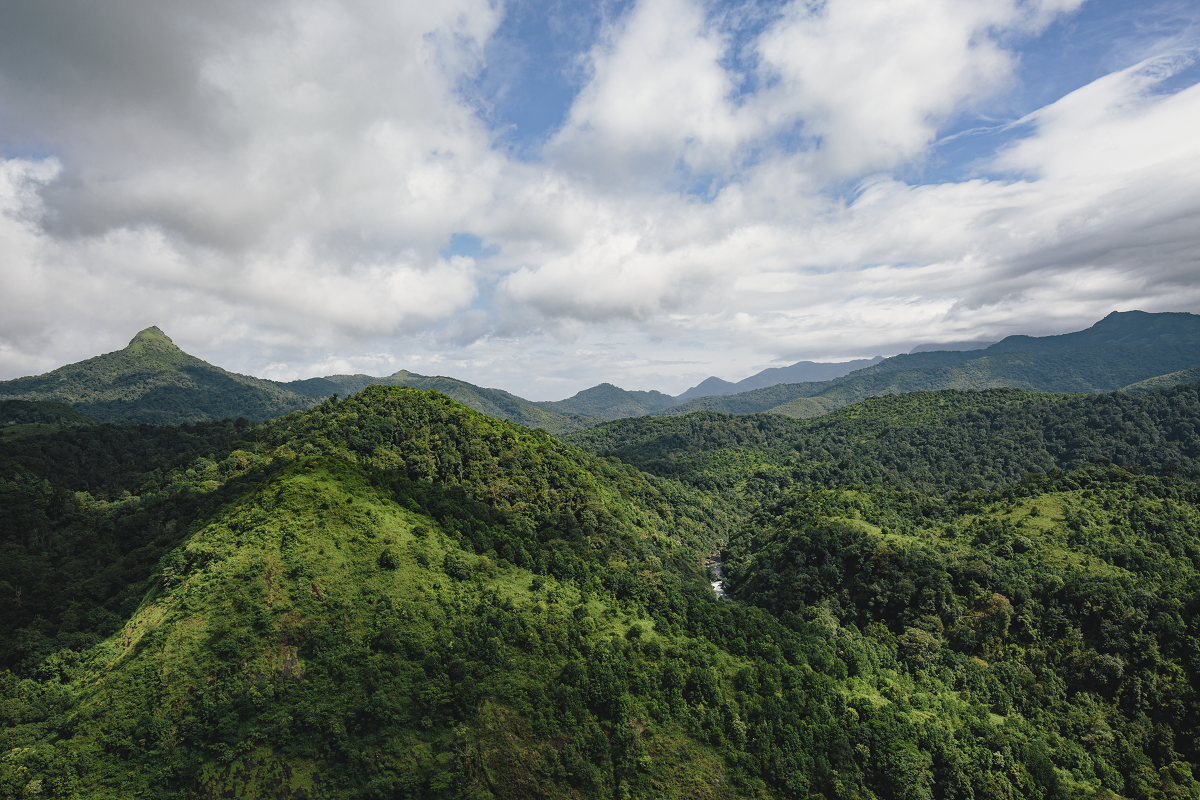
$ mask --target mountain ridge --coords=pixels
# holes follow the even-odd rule
[[[1200,362],[1200,316],[1175,311],[1161,315],[1142,312],[1114,312],[1086,330],[1050,337],[1011,336],[981,351],[936,351],[897,355],[832,381],[780,385],[738,394],[695,399],[657,413],[661,415],[678,415],[704,409],[732,413],[777,413],[801,418],[817,416],[867,397],[901,392],[946,389],[979,389],[1007,387],[1056,392],[1090,392],[1118,390],[1136,382],[1179,371]]]
[[[1131,392],[1188,380],[1183,371],[1200,363],[1200,316],[1182,312],[1149,313],[1113,312],[1086,330],[1046,337],[1014,335],[983,349],[927,351],[828,364],[801,361],[788,367],[767,369],[736,384],[712,377],[675,398],[657,391],[630,391],[605,382],[564,400],[531,402],[500,389],[487,389],[447,376],[424,376],[402,369],[384,378],[362,374],[316,377],[283,383],[228,372],[181,351],[157,326],[140,331],[124,349],[58,368],[46,374],[0,382],[0,400],[62,402],[100,422],[171,424],[237,417],[260,421],[310,406],[334,394],[352,395],[373,384],[438,390],[480,412],[559,435],[582,430],[606,420],[645,415],[677,415],[705,409],[731,413],[774,413],[809,418],[873,395],[946,388],[980,389],[1004,386],[1043,391],[1107,391],[1129,387]],[[771,383],[782,377],[853,369],[845,374],[823,381]],[[746,391],[734,390],[757,382],[772,384]],[[688,400],[688,393],[711,392]]]
[[[675,405],[698,397],[731,394],[761,388],[765,388],[782,383],[797,383],[830,380],[873,365],[884,359],[881,355],[868,359],[857,359],[844,362],[824,362],[800,361],[785,367],[767,368],[741,381],[731,382],[712,376],[675,397]]]

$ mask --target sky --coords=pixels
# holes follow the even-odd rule
[[[892,355],[922,344],[1080,331],[1115,310],[1200,312],[1200,0],[852,0],[701,2],[690,0],[442,0],[438,3],[365,0],[192,0],[47,0],[8,5],[0,32],[0,380],[38,373],[124,346],[137,331],[156,324],[187,352],[233,371],[279,380],[345,373],[446,375],[534,399],[561,399],[600,382],[677,394],[713,374],[734,382],[772,365]]]

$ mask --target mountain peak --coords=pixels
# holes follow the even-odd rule
[[[130,342],[127,349],[152,349],[171,352],[182,352],[163,331],[156,326],[150,326],[136,334]]]

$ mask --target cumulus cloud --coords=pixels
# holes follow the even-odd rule
[[[190,351],[228,367],[284,379],[351,370],[438,372],[543,398],[557,398],[603,380],[677,392],[711,373],[737,379],[781,359],[858,357],[906,350],[918,342],[1077,330],[1116,308],[1198,310],[1200,163],[1198,87],[1165,91],[1196,59],[1186,26],[1121,68],[1002,128],[1011,142],[958,182],[913,183],[945,128],[966,114],[988,112],[1019,84],[1020,45],[1076,11],[1083,0],[795,0],[768,17],[691,0],[642,0],[608,25],[578,59],[586,79],[539,159],[519,161],[488,126],[462,86],[481,71],[505,7],[483,0],[417,5],[368,0],[276,0],[255,4],[114,0],[106,5],[23,3],[0,30],[0,258],[0,372],[10,378],[121,346],[139,328],[158,323]],[[484,243],[476,257],[453,255],[446,244],[466,232]]]
[[[629,16],[610,28],[590,56],[593,78],[580,92],[563,127],[547,149],[550,159],[604,184],[633,181],[650,176],[657,182],[671,179],[680,166],[689,173],[726,172],[732,165],[731,159],[746,132],[731,98],[737,80],[720,65],[728,46],[724,36],[708,20],[702,8],[689,0],[660,0],[639,3]]]
[[[500,159],[489,150],[487,130],[454,95],[455,77],[470,69],[497,19],[491,4],[469,0],[405,8],[387,2],[305,2],[218,6],[199,15],[195,4],[122,1],[109,5],[24,4],[4,26],[1,96],[9,149],[53,150],[55,158],[34,169],[29,158],[10,161],[9,171],[41,175],[36,199],[8,187],[9,203],[22,203],[27,224],[35,217],[46,247],[7,255],[12,271],[78,269],[104,275],[110,301],[119,306],[127,283],[185,296],[272,327],[310,333],[326,328],[352,334],[389,332],[431,322],[470,302],[475,293],[470,262],[440,259],[437,251],[473,210],[486,202]]]

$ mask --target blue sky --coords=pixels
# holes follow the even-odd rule
[[[188,351],[237,371],[281,379],[342,372],[445,374],[538,399],[558,399],[600,382],[677,393],[713,374],[731,380],[800,359],[839,360],[905,351],[917,344],[1080,330],[1115,309],[1200,311],[1200,86],[1200,2],[1123,3],[1112,0],[842,0],[779,2],[451,0],[435,5],[364,0],[272,0],[258,4],[115,0],[102,10],[82,3],[69,15],[35,3],[14,9],[0,36],[0,379],[30,374],[122,346],[139,328],[158,324]]]
[[[1040,32],[1004,37],[1017,59],[1016,76],[1009,93],[984,109],[956,116],[939,130],[939,140],[930,162],[909,177],[928,184],[980,175],[980,162],[1029,130],[1013,123],[1096,79],[1134,64],[1181,38],[1195,37],[1198,14],[1195,3],[1169,2],[1136,4],[1117,0],[1090,0],[1073,13],[1059,16]],[[495,33],[486,46],[488,65],[463,83],[463,94],[475,103],[501,144],[516,158],[538,162],[542,148],[563,123],[578,92],[589,79],[584,56],[596,43],[606,24],[631,10],[633,3],[523,2],[509,4]],[[725,63],[735,70],[752,73],[754,61],[750,45],[766,24],[778,17],[787,4],[780,2],[709,5],[712,16],[730,15],[721,28],[734,40]],[[1176,91],[1200,81],[1200,60],[1160,85],[1159,91]],[[733,96],[752,93],[757,83],[750,74]]]

